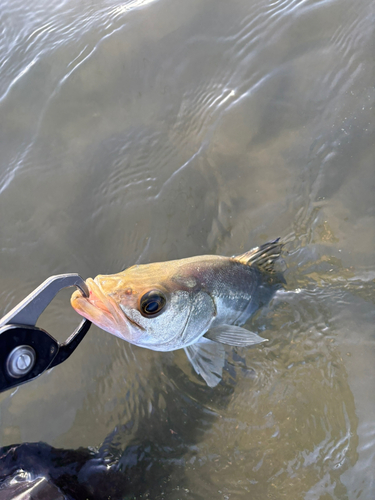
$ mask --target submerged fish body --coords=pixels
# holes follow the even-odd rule
[[[169,351],[183,348],[198,374],[202,375],[209,386],[214,386],[220,381],[224,360],[224,350],[221,344],[236,345],[252,345],[266,340],[240,326],[260,307],[267,303],[280,285],[282,279],[274,270],[274,262],[280,256],[282,245],[277,239],[237,257],[200,256],[173,261],[133,266],[120,273],[111,275],[98,275],[94,280],[90,278],[86,281],[90,294],[87,298],[76,292],[72,295],[71,304],[77,312],[101,328],[133,344],[159,351]]]

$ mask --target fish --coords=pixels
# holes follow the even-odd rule
[[[85,280],[90,294],[86,297],[78,290],[71,296],[71,305],[81,315],[102,329],[135,345],[157,351],[171,351],[183,348],[194,369],[205,381],[209,387],[214,387],[221,381],[225,358],[225,346],[250,346],[262,343],[267,340],[241,326],[260,308],[269,303],[276,290],[286,283],[281,273],[276,270],[275,263],[281,254],[283,245],[279,238],[239,255],[231,257],[212,255],[205,255],[164,262],[136,265],[116,274],[101,275]]]

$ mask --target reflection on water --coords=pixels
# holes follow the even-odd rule
[[[239,498],[372,499],[375,494],[373,467],[375,459],[374,280],[375,212],[374,208],[373,29],[370,0],[253,2],[114,1],[55,2],[51,3],[0,0],[0,214],[1,307],[4,314],[50,274],[78,271],[83,277],[118,271],[130,265],[207,253],[232,255],[279,236],[287,240],[287,285],[248,325],[270,341],[252,349],[228,349],[223,383],[211,390],[193,372],[182,352],[158,353],[134,347],[94,328],[71,359],[33,382],[0,397],[1,446],[40,441],[73,454],[82,446],[80,457],[105,456],[111,471],[125,472],[130,488],[109,494],[158,499],[235,499]],[[67,301],[60,299],[46,311],[42,324],[60,339],[65,339],[78,322]],[[53,468],[47,452],[47,467]]]

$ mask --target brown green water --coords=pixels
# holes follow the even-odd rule
[[[134,497],[158,500],[266,500],[373,500],[375,496],[375,235],[374,4],[368,0],[205,1],[201,0],[85,1],[0,0],[0,315],[4,314],[49,275],[75,271],[85,277],[118,271],[133,264],[206,254],[233,255],[280,236],[287,240],[285,288],[249,322],[249,327],[270,341],[256,348],[228,349],[223,382],[212,390],[193,372],[183,352],[161,353],[136,348],[94,327],[70,359],[33,382],[0,396],[0,445],[42,441],[59,448],[107,448],[112,461],[132,475],[144,468],[143,485]],[[80,318],[69,308],[69,293],[63,293],[46,311],[40,324],[61,340],[67,338]]]

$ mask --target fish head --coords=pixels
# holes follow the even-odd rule
[[[74,292],[71,299],[72,306],[80,314],[101,328],[133,344],[156,350],[173,350],[183,347],[192,341],[193,336],[198,338],[203,334],[208,320],[202,308],[203,303],[208,301],[206,297],[202,300],[202,293],[189,287],[189,280],[178,280],[167,262],[154,264],[134,266],[120,273],[111,275],[98,275],[95,279],[87,278],[86,283],[89,290],[89,296],[85,297],[78,291]],[[205,311],[209,314],[213,306],[209,304],[210,310]]]

